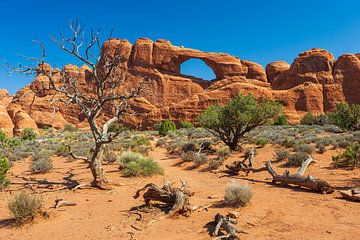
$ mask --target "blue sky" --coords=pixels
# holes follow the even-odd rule
[[[151,1],[139,0],[117,1],[113,0],[99,1],[88,0],[84,1],[16,0],[0,0],[0,27],[1,31],[0,46],[0,61],[14,63],[21,61],[19,54],[38,56],[38,47],[31,41],[36,39],[45,43],[48,50],[48,62],[60,67],[67,63],[79,63],[63,54],[49,40],[49,35],[55,35],[66,29],[70,20],[77,18],[87,26],[100,27],[106,30],[115,29],[113,36],[127,39],[133,43],[138,37],[148,37],[154,40],[159,39],[168,39],[174,44],[206,51],[230,53],[241,58],[257,62],[265,66],[269,62],[280,60],[290,62],[301,52],[314,47],[324,48],[332,52],[336,57],[344,53],[360,53],[360,1],[356,0],[308,0],[294,1],[286,0],[269,1],[215,0],[171,0]],[[0,88],[6,88],[13,93],[32,79],[16,75],[9,77],[1,69],[0,82]],[[213,74],[205,70],[196,62],[187,64],[182,68],[186,73],[206,78]]]

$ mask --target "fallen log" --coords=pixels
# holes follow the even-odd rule
[[[55,204],[54,208],[58,208],[64,206],[76,206],[77,204],[78,203],[71,202],[61,199],[57,199],[55,200]]]
[[[339,191],[343,198],[346,199],[353,201],[355,201],[360,202],[360,188],[356,188],[347,190],[341,191]]]
[[[272,182],[275,184],[294,185],[302,187],[323,193],[330,193],[334,192],[334,188],[328,183],[324,180],[316,178],[310,175],[306,176],[303,175],[305,172],[309,164],[314,161],[312,157],[309,156],[307,160],[303,162],[301,166],[296,174],[291,174],[287,169],[284,174],[280,175],[273,169],[270,161],[266,162],[264,167],[258,168],[254,168],[249,166],[243,161],[235,161],[231,166],[226,166],[231,174],[237,174],[241,171],[247,173],[247,176],[249,172],[257,173],[256,172],[268,171],[272,177]]]

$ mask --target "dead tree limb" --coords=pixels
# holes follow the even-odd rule
[[[308,166],[313,160],[313,158],[309,156],[309,158],[305,161],[304,161],[296,174],[291,174],[287,169],[281,176],[273,169],[270,161],[266,162],[264,167],[258,168],[253,168],[249,166],[243,161],[236,161],[231,165],[227,166],[229,174],[237,174],[241,171],[247,173],[247,176],[249,172],[257,173],[256,172],[268,171],[273,178],[272,182],[275,184],[294,185],[302,187],[323,193],[330,193],[334,192],[334,188],[328,183],[324,180],[316,178],[310,175],[306,176],[303,175],[305,172]]]
[[[142,188],[136,191],[134,197],[135,199],[139,197],[141,192],[146,190],[143,196],[146,206],[150,206],[152,201],[164,203],[168,211],[165,217],[171,217],[179,213],[182,214],[187,214],[191,213],[190,197],[194,195],[194,193],[186,189],[187,181],[181,181],[181,187],[177,188],[173,187],[171,183],[167,181],[164,181],[164,186],[160,187],[152,183],[146,185]]]
[[[234,227],[233,224],[237,224],[237,220],[232,218],[228,215],[224,216],[218,213],[217,213],[215,217],[216,226],[214,232],[214,236],[218,236],[214,239],[224,239],[222,238],[229,239],[227,238],[235,239],[239,239],[237,235],[237,233],[243,232]],[[221,229],[225,230],[227,234],[222,236],[219,236],[219,234],[220,229]]]
[[[343,191],[339,191],[340,193],[344,199],[348,199],[348,200],[360,202],[360,188],[353,188],[355,189],[351,189]]]

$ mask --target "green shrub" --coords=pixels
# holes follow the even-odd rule
[[[199,146],[194,142],[193,141],[185,143],[182,147],[182,151],[185,152],[193,151],[193,152],[199,149]]]
[[[35,196],[31,195],[25,191],[20,191],[22,192],[17,193],[12,197],[8,200],[8,208],[10,212],[15,219],[17,224],[23,224],[29,221],[32,221],[40,211],[41,208],[43,204],[43,199],[40,197]]]
[[[226,204],[231,206],[238,207],[242,207],[246,205],[251,200],[252,196],[252,192],[250,187],[246,185],[241,185],[237,183],[230,183],[225,190],[225,194],[224,199]]]
[[[303,162],[308,158],[308,154],[307,154],[303,152],[294,152],[296,153],[292,154],[288,157],[288,161],[285,164],[285,166],[292,167],[300,167]]]
[[[6,177],[7,173],[10,168],[10,162],[5,158],[0,156],[0,191],[2,191],[7,187],[9,186],[10,182],[10,180]]]
[[[310,154],[315,150],[313,146],[309,144],[296,144],[294,147],[294,151],[308,153],[306,154]]]
[[[208,167],[209,165],[209,169],[214,170],[218,169],[224,162],[224,158],[219,156],[220,157],[214,158],[213,157],[210,161],[209,159]]]
[[[352,145],[348,146],[344,152],[332,157],[334,166],[337,167],[345,167],[356,168],[360,167],[360,143],[353,143]]]
[[[282,108],[281,104],[267,99],[262,98],[257,100],[253,95],[242,95],[240,94],[228,102],[225,106],[215,105],[211,106],[200,115],[199,121],[201,126],[219,138],[232,150],[238,150],[238,144],[240,140],[244,135],[246,133],[257,127],[268,123],[281,112]]]
[[[176,124],[169,120],[164,120],[161,124],[159,128],[159,135],[163,136],[167,135],[167,133],[171,131],[175,131],[176,129]]]
[[[189,152],[181,152],[180,158],[185,162],[193,162],[195,158],[196,153],[192,151],[187,151]]]
[[[35,129],[30,128],[26,128],[22,130],[21,135],[21,139],[24,140],[30,140],[28,141],[35,140],[37,136],[37,135],[34,130]]]
[[[282,142],[281,145],[287,148],[293,147],[295,145],[295,141],[294,140],[289,138],[285,138]]]
[[[360,105],[356,104],[350,105],[347,103],[338,103],[337,106],[337,110],[328,114],[329,119],[330,123],[335,125],[343,129],[352,130],[356,130],[360,128]]]
[[[318,153],[322,154],[326,151],[326,147],[323,143],[319,143],[318,145],[317,143]]]
[[[283,161],[289,158],[290,156],[290,155],[289,151],[288,151],[284,149],[277,149],[275,153],[276,161],[279,162]]]
[[[269,141],[267,138],[262,138],[264,137],[257,139],[255,143],[256,145],[260,147],[263,147],[270,142]]]
[[[63,130],[67,132],[73,132],[78,131],[78,128],[71,124],[67,124],[65,125]]]
[[[6,133],[2,130],[0,128],[0,143],[3,143],[5,141],[6,137]]]
[[[229,155],[230,157],[231,152],[228,146],[222,146],[224,147],[220,147],[216,152],[216,153],[220,158],[224,158],[225,160]]]
[[[188,128],[186,129],[190,128],[193,128],[194,127],[192,123],[186,121],[182,121],[184,122],[181,122],[181,128]]]
[[[30,166],[30,171],[33,173],[45,173],[51,171],[53,168],[53,163],[50,157],[42,157],[33,160]]]
[[[314,115],[312,114],[314,113],[309,112],[305,114],[302,119],[301,118],[300,124],[305,125],[314,125],[316,120],[316,116]]]
[[[274,120],[273,125],[288,125],[288,121],[285,115],[280,115]]]
[[[162,175],[164,174],[164,170],[158,165],[159,164],[152,159],[150,159],[140,158],[140,159],[136,161],[132,161],[125,165],[123,170],[122,171],[123,175],[126,177],[145,176]]]
[[[140,153],[129,151],[123,151],[121,155],[117,158],[119,166],[120,169],[124,169],[126,165],[130,163],[131,162],[137,161],[143,158],[143,157]]]

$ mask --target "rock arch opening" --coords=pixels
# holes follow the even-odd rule
[[[196,58],[191,58],[187,60],[186,60],[180,64],[180,74],[184,76],[193,78],[197,79],[210,81],[216,79],[216,75],[211,67],[208,66],[202,59]]]

